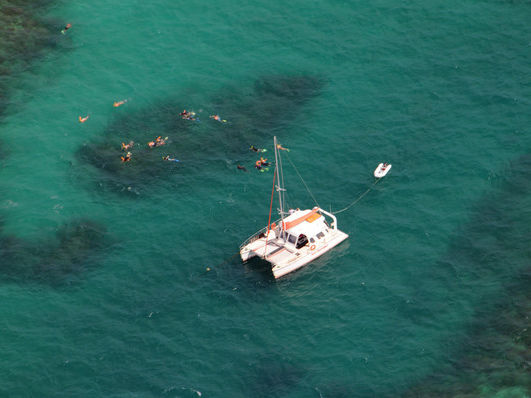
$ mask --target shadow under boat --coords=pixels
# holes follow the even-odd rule
[[[272,270],[272,265],[267,261],[257,256],[255,256],[244,262],[242,262],[245,272],[252,273],[259,277],[264,281],[269,281],[273,282],[275,279]]]

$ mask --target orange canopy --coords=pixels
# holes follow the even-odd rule
[[[284,222],[284,230],[289,230],[289,229],[298,225],[303,222],[312,217],[317,213],[318,209],[316,206],[313,210],[308,213],[294,220],[288,222]],[[307,220],[311,222],[315,220],[315,218],[314,218],[310,220]]]

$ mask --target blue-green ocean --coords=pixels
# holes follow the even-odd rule
[[[0,5],[0,323],[0,397],[337,397],[531,397],[531,2],[523,0],[429,1],[204,1],[53,1],[1,0]],[[267,224],[273,173],[253,168],[258,156],[249,145],[269,149],[264,155],[271,160],[273,135],[291,152],[282,152],[288,205],[308,209],[315,205],[297,170],[321,207],[337,212],[373,187],[357,204],[337,215],[339,228],[351,238],[307,267],[276,282],[260,262],[242,263],[237,255],[239,243]],[[374,186],[373,169],[386,160],[393,168],[385,179]],[[134,141],[131,161],[122,164],[120,143]],[[195,111],[197,120],[184,120],[178,115],[184,109]],[[167,145],[149,149],[147,143],[160,135]],[[208,117],[218,113],[226,124]],[[166,154],[181,162],[162,161]]]

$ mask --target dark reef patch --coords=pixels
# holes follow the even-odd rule
[[[80,162],[87,163],[102,173],[97,180],[112,191],[119,191],[130,192],[126,189],[131,186],[142,187],[154,180],[167,175],[179,165],[162,161],[163,155],[176,153],[177,147],[176,140],[186,134],[193,134],[192,130],[195,126],[185,124],[194,122],[181,120],[178,114],[177,107],[168,105],[166,100],[152,108],[143,110],[137,113],[120,118],[114,122],[105,130],[103,139],[98,141],[85,144],[76,154]],[[125,156],[126,151],[121,150],[121,142],[129,143],[131,141],[135,141],[134,147],[129,150],[133,153],[132,160],[126,163],[122,163],[121,156]],[[154,148],[148,148],[147,142],[154,140],[157,136],[168,137],[166,145]]]
[[[456,350],[452,361],[443,368],[411,388],[405,393],[403,397],[432,397],[527,396],[531,394],[531,329],[531,247],[528,236],[531,219],[531,154],[516,160],[507,178],[495,192],[482,200],[470,221],[454,240],[446,257],[441,263],[441,269],[447,269],[449,279],[457,274],[464,280],[470,281],[468,289],[479,289],[474,284],[482,286],[499,286],[484,295],[475,306],[474,318],[470,323],[467,336],[460,344],[453,344]],[[455,264],[452,268],[447,264]]]
[[[87,266],[87,259],[107,244],[104,238],[105,230],[100,224],[93,221],[80,219],[72,221],[58,229],[55,239],[44,240],[40,242],[32,242],[12,236],[0,235],[0,280],[20,283],[33,282],[55,285],[71,283],[83,273]],[[4,114],[9,104],[9,96],[18,75],[28,69],[33,61],[42,55],[45,50],[55,47],[60,37],[61,23],[42,19],[47,7],[53,3],[51,0],[0,0],[0,115]],[[0,161],[7,155],[0,146]]]
[[[292,361],[282,356],[277,356],[275,359],[267,357],[261,359],[250,367],[253,373],[246,379],[250,381],[249,390],[246,395],[258,398],[265,397],[278,397],[287,396],[290,391],[300,382],[306,373],[304,369],[292,363]]]
[[[315,390],[321,398],[349,398],[359,396],[359,389],[355,389],[353,386],[349,386],[345,384],[341,383],[327,383],[329,384],[319,387],[315,387]]]
[[[72,221],[58,229],[55,238],[38,242],[32,242],[12,236],[0,236],[0,258],[2,259],[0,267],[0,280],[19,283],[36,282],[56,286],[73,283],[88,269],[88,259],[97,254],[109,244],[105,238],[106,232],[105,227],[95,221],[81,219]]]
[[[40,56],[43,50],[55,46],[59,31],[57,24],[50,21],[45,21],[38,16],[43,14],[44,8],[50,4],[50,0],[31,1],[27,0],[0,0],[0,115],[4,112],[8,104],[9,86],[7,76],[15,75],[27,69],[31,61]]]
[[[506,286],[511,298],[484,308],[471,325],[467,340],[461,342],[462,353],[454,362],[439,370],[408,390],[403,396],[407,398],[412,397],[451,397],[470,398],[482,396],[521,397],[528,396],[531,392],[531,332],[530,328],[531,310],[531,268],[516,277],[514,282]]]
[[[140,191],[157,181],[171,176],[173,184],[182,176],[209,167],[224,167],[227,161],[239,161],[253,158],[248,148],[252,144],[256,146],[270,145],[272,137],[279,128],[285,127],[293,120],[303,104],[320,93],[322,82],[313,76],[270,76],[258,80],[250,90],[245,90],[228,87],[205,103],[192,95],[182,100],[174,98],[161,101],[150,108],[135,112],[129,106],[127,114],[118,118],[107,127],[100,138],[83,146],[78,152],[78,159],[100,173],[92,178],[111,191],[128,193]],[[132,161],[125,163],[121,162],[121,143],[132,141],[136,142],[132,152]],[[184,120],[178,115],[189,104],[195,104],[199,121]],[[146,144],[158,136],[168,137],[166,145],[150,149]],[[227,119],[228,123],[221,123],[208,118],[213,112]],[[169,164],[161,159],[165,154],[175,157],[182,162]],[[206,111],[197,111],[198,107]]]

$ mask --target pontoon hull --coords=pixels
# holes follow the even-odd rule
[[[334,237],[324,244],[318,247],[312,251],[308,249],[307,253],[288,261],[275,263],[275,255],[271,256],[271,260],[267,259],[272,265],[272,270],[275,280],[305,266],[330,250],[348,238],[347,234],[337,230]]]
[[[308,245],[299,250],[295,250],[287,248],[282,245],[283,242],[272,239],[266,242],[265,236],[257,239],[241,248],[240,255],[244,262],[255,256],[258,256],[271,264],[273,276],[277,279],[285,275],[305,266],[333,248],[348,238],[348,235],[340,230],[330,231],[330,235],[325,242],[318,245]]]

